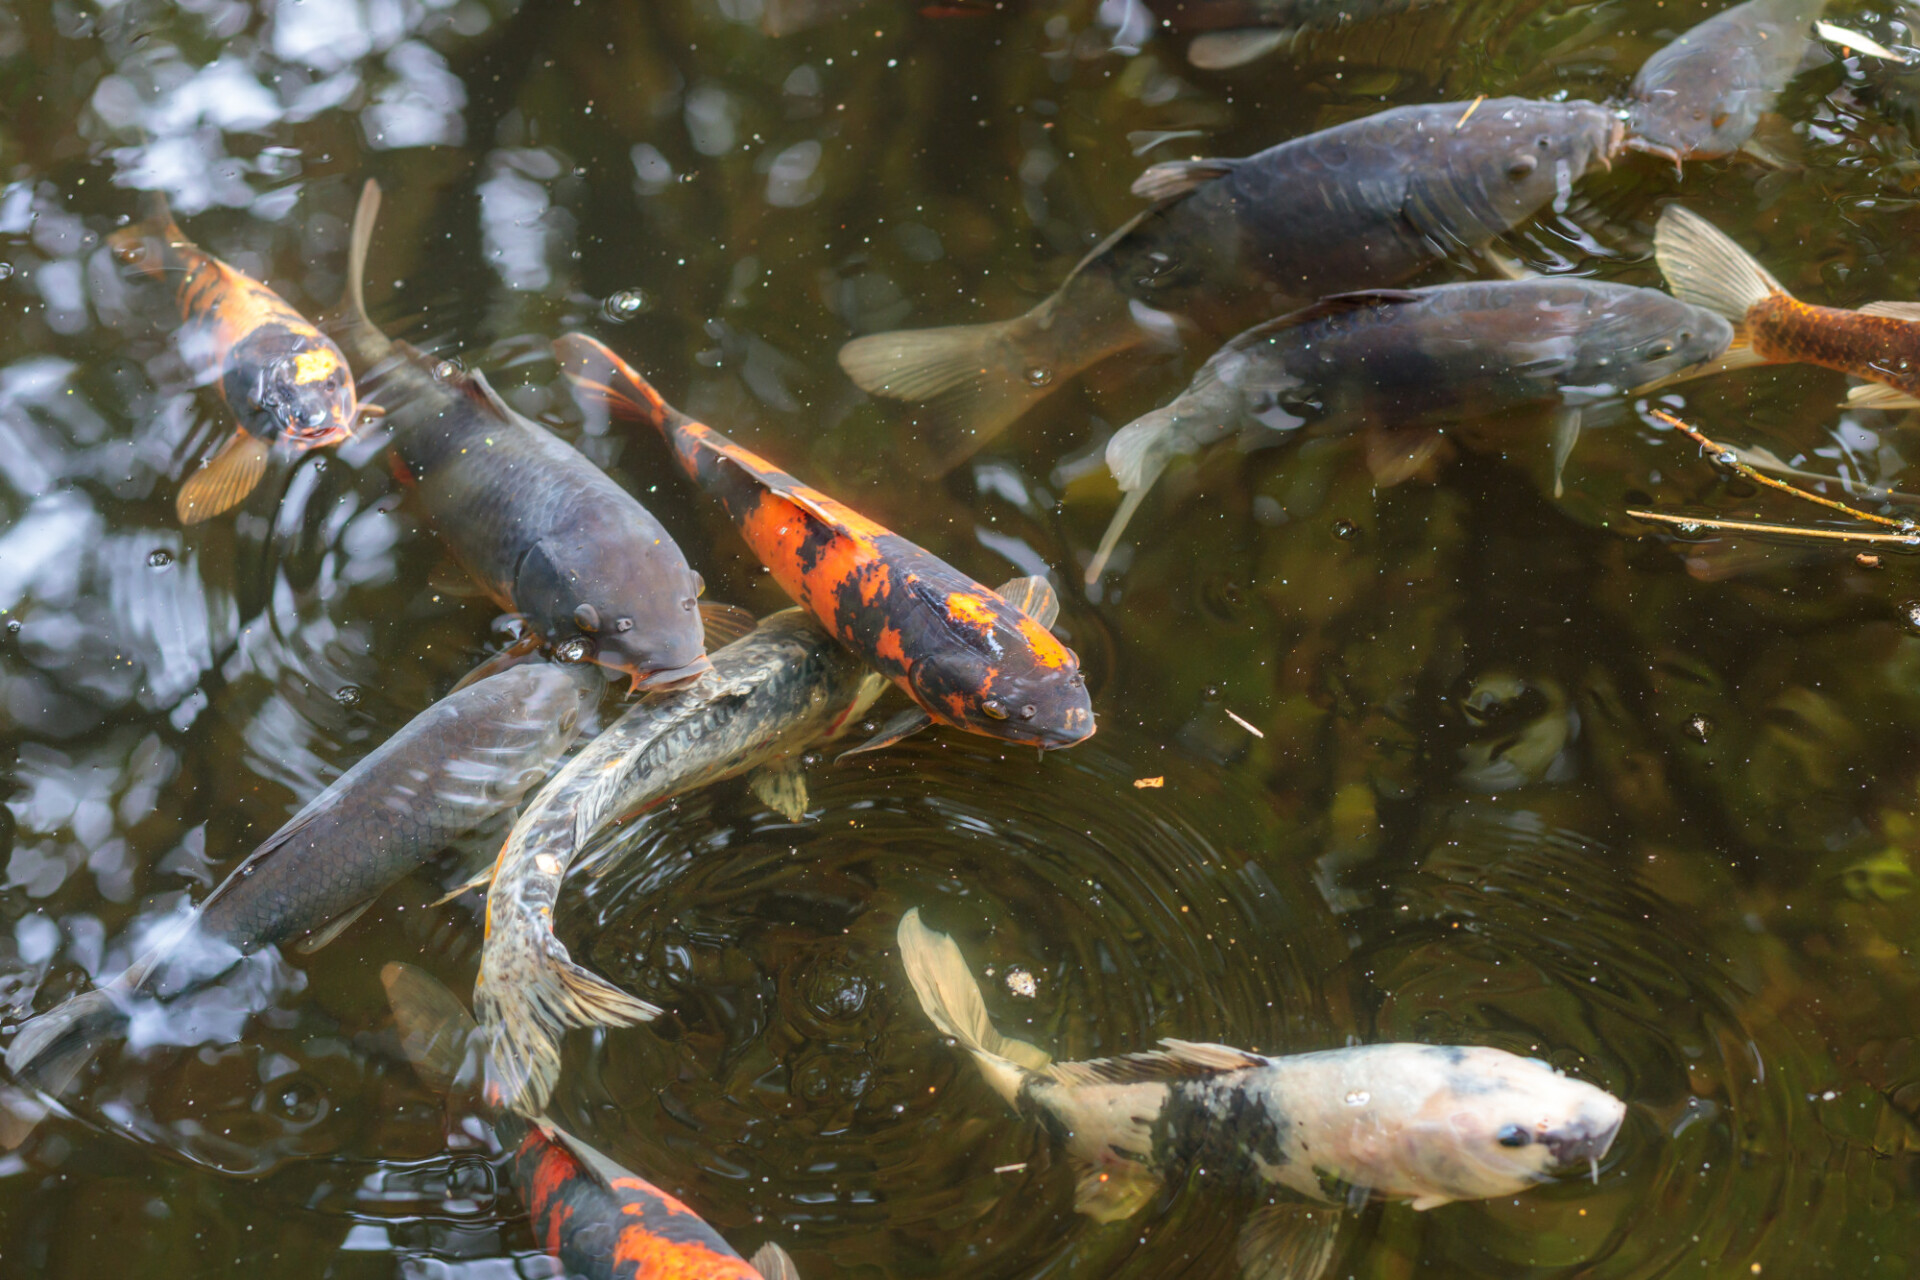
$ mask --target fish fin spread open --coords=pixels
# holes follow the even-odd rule
[[[705,646],[709,653],[741,639],[755,629],[757,621],[751,611],[736,605],[708,601],[699,603],[699,611],[703,625]]]
[[[792,1258],[776,1243],[770,1241],[763,1245],[749,1258],[749,1265],[760,1274],[763,1280],[800,1280],[800,1273]]]
[[[1325,1272],[1333,1256],[1344,1214],[1339,1207],[1280,1201],[1254,1210],[1242,1225],[1235,1250],[1242,1280],[1315,1280]]]
[[[1684,301],[1708,309],[1732,321],[1743,321],[1751,307],[1775,294],[1786,292],[1756,259],[1707,220],[1679,205],[1668,205],[1656,225],[1654,242],[1657,262],[1674,295]]]
[[[1416,478],[1431,479],[1438,466],[1451,459],[1454,447],[1444,433],[1429,427],[1392,428],[1374,424],[1366,431],[1364,439],[1364,459],[1375,485],[1382,488],[1392,487]]]
[[[238,428],[211,458],[187,476],[176,497],[176,514],[182,525],[198,524],[227,512],[245,500],[257,486],[265,472],[271,451],[271,443]]]
[[[1582,411],[1579,406],[1563,405],[1555,412],[1551,443],[1553,495],[1556,499],[1562,497],[1564,492],[1564,471],[1579,438],[1582,426]]]
[[[1858,309],[1858,314],[1866,316],[1877,316],[1911,322],[1920,322],[1920,302],[1876,301],[1865,305]]]
[[[295,950],[302,954],[312,954],[322,949],[335,940],[362,916],[374,904],[371,898],[341,915],[316,932],[310,933],[296,944]]]
[[[1410,1206],[1413,1210],[1422,1212],[1449,1204],[1453,1202],[1453,1197],[1437,1194],[1418,1196],[1410,1202]]]
[[[1160,1049],[1107,1058],[1047,1065],[1042,1074],[1057,1084],[1071,1088],[1099,1085],[1151,1083],[1187,1079],[1266,1066],[1269,1060],[1259,1055],[1224,1045],[1163,1039]]]
[[[853,756],[879,750],[892,745],[932,725],[932,719],[926,712],[916,707],[900,713],[888,720],[869,738],[858,745],[842,752],[835,758],[837,762]]]
[[[1737,153],[1768,168],[1785,172],[1796,172],[1805,168],[1803,142],[1793,131],[1791,122],[1776,112],[1766,112],[1756,120],[1754,133],[1741,143]]]
[[[1190,65],[1202,70],[1225,70],[1245,65],[1286,47],[1295,37],[1295,30],[1280,28],[1249,28],[1205,32],[1195,36],[1188,46],[1186,55]]]
[[[1095,1164],[1076,1160],[1075,1210],[1099,1223],[1117,1222],[1132,1217],[1147,1205],[1162,1189],[1162,1180],[1142,1166],[1129,1164]]]
[[[6,1067],[13,1076],[36,1086],[46,1093],[57,1098],[111,1037],[117,1035],[128,1019],[123,990],[118,984],[109,984],[74,995],[56,1007],[25,1022],[15,1034],[5,1056]]]
[[[1157,201],[1181,197],[1214,179],[1231,173],[1237,162],[1231,159],[1208,158],[1163,162],[1149,167],[1132,183],[1131,192],[1137,197]]]
[[[798,756],[771,761],[755,771],[749,779],[749,790],[762,803],[789,822],[798,823],[804,818],[808,804],[808,792],[805,771]]]
[[[1045,577],[1035,575],[1010,580],[995,589],[995,593],[1013,607],[1036,621],[1043,627],[1051,629],[1059,615],[1060,607],[1058,595]]]
[[[568,333],[552,342],[552,351],[561,370],[578,391],[589,399],[603,404],[615,416],[664,428],[667,407],[663,398],[641,375],[603,343],[584,334]]]
[[[1879,383],[1869,382],[1850,388],[1845,401],[1845,407],[1856,409],[1898,410],[1920,408],[1920,399],[1896,388]]]
[[[921,921],[917,907],[903,915],[897,935],[903,966],[925,1013],[936,1028],[974,1056],[989,1084],[1011,1104],[1026,1073],[1045,1067],[1051,1058],[1036,1046],[1000,1035],[990,1022],[978,986],[952,937],[930,930]]]
[[[402,1050],[422,1082],[439,1094],[449,1092],[463,1065],[468,1040],[476,1026],[468,1010],[450,990],[425,970],[402,962],[390,962],[381,969],[381,978],[394,1016]]]
[[[475,991],[487,1035],[486,1072],[488,1097],[530,1119],[542,1114],[559,1075],[559,1040],[568,1028],[628,1026],[654,1019],[661,1009],[623,990],[572,961],[564,944],[549,935],[538,942],[529,969],[511,988],[487,986],[485,965]]]

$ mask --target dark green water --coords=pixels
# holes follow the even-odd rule
[[[817,817],[790,828],[729,785],[639,822],[562,911],[576,955],[670,1011],[652,1026],[572,1042],[558,1110],[607,1151],[687,1199],[739,1245],[780,1238],[809,1277],[1225,1277],[1245,1202],[1178,1187],[1131,1222],[1100,1227],[1073,1215],[1070,1173],[925,1024],[889,950],[900,912],[923,906],[982,969],[1027,971],[1031,998],[988,980],[1000,1025],[1072,1058],[1142,1048],[1164,1035],[1290,1052],[1385,1038],[1477,1042],[1544,1056],[1629,1101],[1629,1122],[1598,1180],[1430,1212],[1372,1208],[1344,1240],[1341,1276],[1908,1276],[1920,1251],[1913,1187],[1920,1098],[1914,852],[1920,849],[1920,640],[1906,620],[1919,561],[1675,548],[1613,531],[1636,501],[1803,520],[1633,417],[1584,439],[1556,504],[1540,433],[1513,429],[1424,482],[1376,491],[1353,439],[1209,457],[1164,481],[1100,593],[1067,589],[1062,627],[1087,662],[1103,721],[1092,744],[1043,759],[946,732],[812,775]],[[229,425],[174,358],[152,297],[124,281],[100,245],[146,185],[169,189],[189,235],[316,313],[340,294],[351,203],[368,175],[389,193],[369,293],[390,330],[475,367],[646,497],[720,598],[766,612],[784,603],[714,507],[690,494],[655,441],[583,421],[543,352],[551,335],[584,326],[635,358],[672,399],[989,582],[1045,568],[1070,589],[1115,500],[1107,479],[1074,464],[1181,384],[1208,349],[1093,371],[942,482],[911,479],[898,460],[902,414],[851,389],[833,354],[856,331],[1010,316],[1048,292],[1089,244],[1136,210],[1127,184],[1166,154],[1238,154],[1387,105],[1487,93],[1607,97],[1666,39],[1710,10],[1691,5],[1462,3],[1219,77],[1187,69],[1175,40],[1111,51],[1120,6],[930,18],[885,2],[780,40],[760,32],[761,0],[502,5],[405,1],[23,3],[0,11],[0,672],[1,1012],[10,1023],[128,962],[139,938],[476,662],[491,640],[492,607],[455,592],[369,441],[276,474],[240,516],[182,532],[171,514],[176,477]],[[509,1190],[472,1155],[449,1151],[439,1109],[396,1052],[377,971],[408,958],[466,989],[480,942],[473,900],[430,906],[460,867],[452,853],[318,955],[250,965],[233,1000],[273,1006],[253,1019],[147,1027],[0,1164],[0,1275],[498,1278],[549,1274]],[[1782,99],[1804,169],[1623,160],[1506,242],[1532,267],[1654,285],[1646,248],[1657,201],[1684,193],[1807,299],[1848,307],[1920,288],[1920,72],[1818,52]],[[1695,384],[1677,404],[1712,433],[1824,471],[1895,483],[1916,447],[1898,416],[1840,411],[1841,377],[1792,367]],[[1839,7],[1828,16],[1891,45],[1910,38],[1897,10]],[[1131,134],[1201,130],[1136,158]]]

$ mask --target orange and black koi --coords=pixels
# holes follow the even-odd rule
[[[901,687],[931,720],[1003,740],[1057,749],[1090,737],[1096,727],[1078,659],[1038,620],[925,550],[774,467],[770,463],[668,405],[640,375],[602,344],[584,335],[568,334],[553,345],[566,375],[617,415],[651,423],[660,431],[689,477],[721,502],[753,551],[783,588],[845,646]]]
[[[149,219],[111,234],[107,241],[117,260],[155,278],[177,274],[176,300],[184,323],[177,337],[184,360],[202,378],[214,382],[240,427],[203,467],[188,477],[176,498],[177,517],[186,525],[204,521],[235,507],[258,485],[274,444],[283,441],[302,452],[336,443],[352,433],[360,413],[354,379],[339,348],[271,289],[195,246],[176,226],[163,198],[155,194]]]
[[[550,1122],[531,1123],[508,1111],[489,1109],[497,1137],[514,1148],[509,1166],[541,1248],[561,1265],[566,1276],[583,1280],[800,1280],[792,1259],[776,1244],[768,1242],[747,1261],[690,1207]],[[446,987],[424,971],[402,963],[388,963],[381,972],[405,1053],[424,1082],[441,1093],[456,1090],[468,1077],[464,1070],[474,1027],[472,1017]]]

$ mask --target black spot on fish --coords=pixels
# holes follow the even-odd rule
[[[1278,1167],[1289,1163],[1288,1141],[1294,1124],[1263,1090],[1251,1086],[1250,1073],[1237,1072],[1209,1079],[1177,1081],[1170,1086],[1168,1100],[1152,1127],[1154,1166],[1164,1169],[1190,1164],[1221,1173],[1233,1181],[1247,1182],[1257,1177],[1259,1166]]]

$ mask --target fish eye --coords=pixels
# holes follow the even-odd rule
[[[1510,1124],[1502,1128],[1495,1137],[1501,1147],[1512,1148],[1521,1148],[1529,1145],[1531,1138],[1526,1129],[1519,1125]]]
[[[995,699],[986,699],[981,704],[981,710],[988,716],[997,720],[1004,720],[1008,718],[1008,713],[1004,705]]]
[[[634,625],[633,619],[629,617],[621,617],[615,620],[613,630],[617,633],[625,633],[631,631]]]
[[[1523,154],[1516,157],[1509,165],[1507,169],[1508,176],[1515,179],[1524,178],[1535,170],[1537,166],[1537,159],[1530,155]]]
[[[573,612],[572,617],[574,622],[582,631],[595,632],[599,630],[600,620],[597,611],[591,603],[581,603]]]

